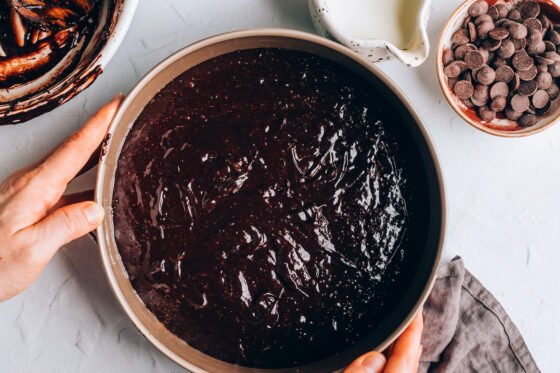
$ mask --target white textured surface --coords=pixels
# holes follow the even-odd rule
[[[530,138],[515,140],[495,138],[473,129],[458,118],[443,99],[435,76],[434,51],[439,33],[447,17],[461,1],[457,0],[434,0],[429,28],[432,52],[427,62],[418,69],[409,69],[394,61],[380,66],[410,97],[429,128],[439,153],[447,184],[449,216],[445,260],[461,254],[469,268],[499,299],[521,331],[538,364],[544,372],[556,372],[560,363],[560,320],[560,293],[558,289],[560,254],[560,125]],[[25,293],[0,305],[0,372],[124,372],[177,372],[182,371],[146,342],[124,315],[112,295],[101,268],[96,246],[87,239],[81,239],[63,250],[53,261],[37,283]],[[121,48],[105,72],[91,88],[63,107],[29,123],[12,127],[0,127],[0,179],[43,155],[75,129],[103,103],[119,92],[127,92],[147,70],[174,51],[201,38],[225,31],[254,27],[284,27],[313,31],[305,0],[155,0],[143,0],[140,5],[131,29]],[[92,181],[87,178],[80,183],[85,186]]]

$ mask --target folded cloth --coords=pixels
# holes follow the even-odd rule
[[[530,373],[540,372],[527,347],[520,333],[497,300],[492,295],[475,277],[466,270],[462,260],[457,257],[450,263],[439,268],[435,285],[424,307],[423,313],[425,326],[422,338],[423,350],[419,372],[505,372],[509,373],[522,372]]]

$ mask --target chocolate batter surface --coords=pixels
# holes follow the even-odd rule
[[[256,49],[227,54],[198,65],[171,82],[148,104],[130,131],[119,160],[113,202],[116,241],[133,285],[149,309],[174,333],[194,347],[221,360],[256,367],[289,367],[319,360],[352,345],[379,324],[403,293],[409,280],[402,269],[410,249],[407,227],[418,213],[408,179],[412,178],[405,152],[398,150],[398,133],[390,133],[396,115],[383,96],[352,72],[327,60],[306,53],[277,49]]]

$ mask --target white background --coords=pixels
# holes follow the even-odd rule
[[[461,254],[467,266],[497,297],[521,331],[540,368],[545,372],[554,371],[560,366],[560,269],[560,125],[532,137],[514,140],[493,137],[472,128],[455,115],[442,96],[435,75],[434,53],[439,33],[446,19],[459,4],[460,0],[433,0],[429,32],[432,48],[429,60],[417,69],[409,69],[392,60],[380,66],[409,96],[432,134],[446,178],[449,217],[444,261]],[[124,315],[112,295],[102,271],[96,246],[86,238],[69,245],[59,253],[36,284],[22,295],[0,305],[0,372],[95,372],[99,371],[176,372],[182,371],[143,339]],[[42,156],[73,131],[101,105],[119,92],[128,92],[145,72],[173,52],[199,39],[226,31],[256,27],[284,27],[313,32],[305,0],[142,0],[127,37],[114,59],[93,86],[63,107],[26,124],[0,128],[0,179]],[[92,183],[87,179],[80,184]]]

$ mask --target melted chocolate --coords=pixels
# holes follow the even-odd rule
[[[0,125],[20,123],[34,118],[63,104],[91,85],[102,72],[98,62],[102,50],[116,26],[124,0],[51,0],[47,2],[39,2],[31,0],[0,0]]]
[[[382,93],[345,68],[315,55],[279,49],[257,49],[229,53],[198,65],[172,81],[146,106],[128,135],[118,163],[113,202],[116,241],[132,283],[147,307],[174,333],[194,347],[221,360],[254,367],[279,368],[314,362],[344,349],[366,335],[388,315],[411,279],[401,270],[409,255],[408,227],[414,217],[419,215],[407,179],[419,177],[407,165],[408,152],[397,158],[399,134],[388,126],[399,118]]]

